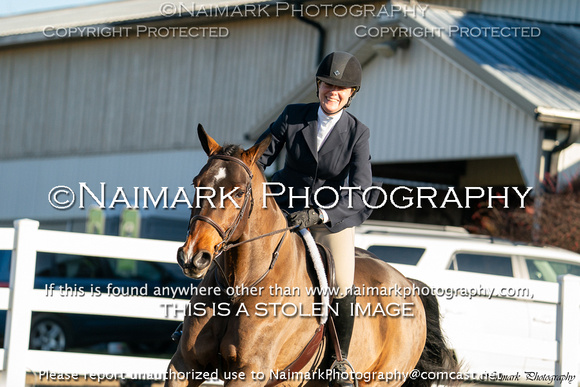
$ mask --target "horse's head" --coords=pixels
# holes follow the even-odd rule
[[[178,249],[177,260],[185,275],[194,278],[200,278],[204,276],[213,260],[227,243],[238,240],[243,234],[246,228],[247,221],[254,205],[252,182],[256,173],[261,174],[259,168],[255,165],[256,161],[263,153],[270,143],[270,136],[247,150],[235,145],[221,146],[207,134],[201,125],[198,125],[198,133],[201,144],[209,158],[207,163],[193,181],[196,191],[188,229],[188,235],[185,244]]]

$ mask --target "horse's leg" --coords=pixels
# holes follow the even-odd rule
[[[167,372],[164,387],[195,387],[202,384],[204,380],[191,380],[190,375],[195,369],[195,365],[188,364],[184,358],[181,348],[181,340],[177,349],[177,350],[172,357]],[[199,364],[197,369],[200,369]]]
[[[199,377],[206,371],[212,367],[217,370],[219,348],[218,347],[220,332],[225,320],[218,318],[212,317],[208,311],[205,316],[199,317],[186,316],[183,328],[183,333],[179,341],[177,349],[170,362],[167,372],[165,386],[168,387],[193,387],[201,385],[204,380]]]
[[[169,364],[166,377],[165,387],[189,387],[201,385],[204,380],[199,377],[208,371],[215,371],[220,363],[219,344],[227,326],[227,317],[213,314],[215,306],[229,302],[227,296],[206,295],[208,296],[193,296],[190,302],[190,311],[197,311],[192,315],[185,316],[180,339],[177,348]],[[218,286],[215,281],[214,273],[210,272],[198,287],[214,289]],[[204,313],[199,311],[203,305]]]

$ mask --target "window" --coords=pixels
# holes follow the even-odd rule
[[[462,271],[486,274],[504,276],[513,277],[512,261],[510,256],[506,256],[490,255],[470,253],[457,253],[454,257],[448,269]]]
[[[102,258],[91,257],[78,255],[60,254],[55,253],[37,252],[36,274],[40,277],[84,278],[102,278],[107,277],[108,272],[102,262]]]
[[[163,273],[158,266],[154,263],[142,261],[119,259],[112,260],[115,277],[129,279],[139,279],[147,281],[163,281]]]
[[[380,259],[389,263],[411,265],[416,265],[426,249],[421,248],[394,246],[389,246],[373,245],[368,248],[368,251],[374,254]]]
[[[162,264],[151,262],[124,259],[120,259],[75,255],[38,252],[36,272],[39,277],[53,277],[87,279],[119,279],[153,281],[161,281],[165,279]]]
[[[556,262],[538,259],[526,258],[526,263],[528,270],[530,279],[534,280],[552,282],[557,282],[557,278],[559,275],[570,274],[580,276],[580,264],[575,264],[560,262]]]

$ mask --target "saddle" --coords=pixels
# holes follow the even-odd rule
[[[319,252],[323,263],[324,267],[329,288],[333,288],[336,287],[336,272],[334,260],[332,255],[329,249],[325,246],[319,243],[316,243]],[[331,292],[330,297],[330,304],[333,300],[333,295]]]

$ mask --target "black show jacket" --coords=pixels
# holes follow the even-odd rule
[[[270,145],[257,163],[264,168],[272,164],[284,146],[287,150],[284,168],[275,173],[271,180],[281,183],[285,186],[284,195],[274,197],[281,208],[290,212],[304,209],[308,205],[314,208],[324,208],[330,220],[326,224],[330,231],[337,232],[349,227],[360,225],[373,210],[363,202],[363,192],[373,185],[370,158],[369,144],[370,130],[345,110],[319,151],[317,151],[317,120],[319,103],[288,105],[279,117],[261,136],[258,142],[271,133],[272,139]],[[372,188],[365,197],[368,204],[375,205],[379,191]],[[307,191],[309,196],[308,203],[303,199],[295,199],[299,196],[305,196]],[[355,187],[349,197],[349,191],[339,189],[343,187]],[[272,192],[280,192],[281,188],[271,185]],[[338,192],[338,203],[333,205],[337,198]],[[290,204],[291,195],[294,198]],[[321,206],[316,205],[316,199]]]

